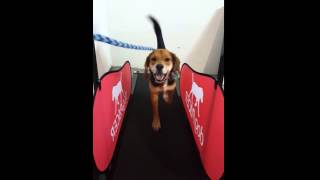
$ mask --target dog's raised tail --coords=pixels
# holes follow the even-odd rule
[[[149,15],[148,17],[152,22],[154,26],[155,33],[157,38],[157,48],[160,49],[165,49],[165,45],[163,39],[161,30],[160,26],[158,22],[153,16]]]

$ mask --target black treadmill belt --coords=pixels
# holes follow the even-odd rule
[[[148,85],[142,74],[139,73],[134,93],[131,97],[128,106],[116,149],[112,163],[110,176],[112,180],[125,180],[129,179],[136,180],[165,180],[169,179],[180,180],[196,180],[209,179],[206,174],[201,163],[194,139],[180,98],[175,93],[173,103],[167,106],[160,95],[159,100],[159,111],[161,123],[161,128],[159,132],[154,132],[151,127],[152,117],[152,113]],[[100,179],[103,175],[100,174]]]

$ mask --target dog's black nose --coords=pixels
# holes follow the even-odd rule
[[[156,67],[157,70],[159,71],[163,69],[163,65],[161,64],[157,64]]]

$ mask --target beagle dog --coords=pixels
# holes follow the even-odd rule
[[[145,72],[144,70],[145,77],[148,81],[149,88],[150,92],[150,96],[152,107],[152,127],[154,131],[158,131],[161,127],[159,112],[158,107],[158,102],[159,94],[163,94],[161,95],[166,103],[171,104],[173,96],[176,86],[176,80],[180,73],[180,61],[175,54],[166,49],[164,43],[162,36],[161,30],[159,24],[153,17],[149,16],[149,18],[152,22],[154,26],[155,33],[157,38],[158,48],[149,54],[145,62]]]

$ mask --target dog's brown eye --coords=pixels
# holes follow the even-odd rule
[[[153,57],[152,56],[151,61],[155,61],[156,59],[157,58]]]
[[[169,58],[165,58],[165,60],[167,63],[170,59]]]

